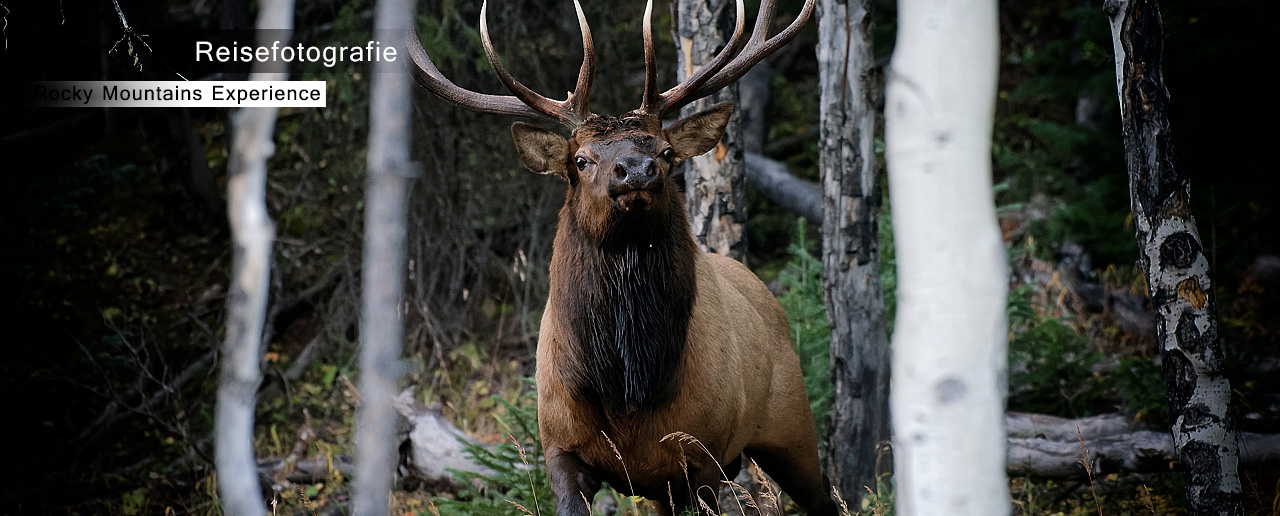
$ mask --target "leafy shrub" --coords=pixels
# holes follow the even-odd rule
[[[1034,285],[1022,285],[1010,292],[1007,311],[1010,325],[1010,335],[1008,348],[1010,369],[1009,405],[1011,409],[1045,413],[1078,416],[1088,412],[1103,397],[1105,390],[1101,378],[1093,373],[1091,367],[1103,357],[1099,352],[1089,350],[1088,339],[1060,318],[1049,316],[1035,306],[1032,297],[1036,291]]]

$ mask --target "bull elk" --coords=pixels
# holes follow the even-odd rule
[[[574,91],[562,102],[540,96],[506,73],[490,42],[484,4],[480,16],[481,41],[494,73],[513,95],[489,95],[463,89],[444,77],[426,54],[414,33],[406,41],[418,83],[446,101],[477,111],[557,120],[571,131],[570,138],[517,121],[511,130],[522,164],[536,173],[556,176],[569,184],[559,217],[550,267],[550,294],[541,324],[537,353],[538,417],[548,476],[561,515],[588,515],[589,501],[604,482],[623,492],[652,499],[663,514],[695,504],[695,495],[711,500],[724,475],[733,478],[743,453],[762,466],[811,516],[836,514],[819,467],[815,431],[797,356],[792,348],[785,313],[760,280],[742,264],[726,257],[701,252],[694,241],[672,173],[682,161],[711,150],[721,138],[733,106],[720,104],[663,127],[662,116],[728,85],[796,35],[813,10],[814,0],[807,0],[798,19],[769,39],[775,1],[763,0],[751,37],[743,40],[744,4],[737,0],[737,24],[729,41],[714,59],[675,87],[658,94],[650,0],[643,25],[646,77],[641,107],[616,117],[590,113],[588,103],[595,63],[591,34],[580,4],[574,0],[585,52]]]

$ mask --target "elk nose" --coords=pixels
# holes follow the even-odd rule
[[[625,156],[616,161],[614,169],[614,175],[621,182],[625,183],[634,188],[641,188],[654,179],[656,172],[656,162],[649,156]]]

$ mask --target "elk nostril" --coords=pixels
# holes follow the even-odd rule
[[[628,174],[627,168],[621,163],[616,163],[613,171],[616,178],[621,179],[625,179]]]

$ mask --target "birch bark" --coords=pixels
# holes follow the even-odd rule
[[[1176,167],[1166,108],[1170,100],[1162,78],[1163,26],[1156,0],[1108,0],[1104,5],[1111,22],[1122,123],[1139,260],[1147,280],[1148,292],[1156,311],[1156,333],[1160,347],[1174,450],[1185,475],[1188,515],[1243,515],[1241,482],[1238,473],[1238,446],[1234,419],[1230,406],[1231,388],[1224,374],[1224,354],[1217,330],[1215,299],[1209,267],[1190,207],[1190,181]]]
[[[261,382],[262,338],[269,284],[274,226],[268,214],[265,199],[266,161],[274,152],[273,138],[277,109],[273,107],[246,107],[232,115],[233,136],[228,163],[227,204],[233,244],[233,265],[227,305],[226,336],[222,346],[215,420],[215,459],[219,497],[227,515],[264,515],[266,511],[259,483],[253,448],[253,430],[257,390]],[[270,44],[266,39],[287,38],[292,33],[293,0],[263,0],[256,27],[276,30],[260,31],[259,44]],[[285,80],[288,74],[279,63],[255,62],[249,80]]]
[[[991,175],[991,138],[998,63],[997,13],[995,0],[960,3],[931,0],[901,0],[899,6],[898,35],[887,84],[886,121],[887,162],[898,274],[897,313],[892,344],[892,415],[898,515],[1001,515],[1010,513],[1002,414],[1006,383],[1007,324],[1005,314],[1008,276],[1006,258],[995,214]]]

